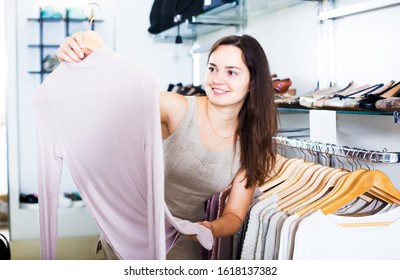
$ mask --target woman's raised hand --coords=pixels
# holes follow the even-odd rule
[[[73,36],[66,37],[62,44],[61,44],[57,50],[56,54],[59,61],[59,62],[63,62],[63,61],[71,63],[76,63],[82,61],[85,55],[84,56],[83,48],[85,48],[85,46],[82,32],[78,32],[71,35]]]

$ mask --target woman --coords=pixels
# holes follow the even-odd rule
[[[242,36],[227,36],[217,41],[211,49],[208,58],[208,69],[205,79],[205,89],[207,96],[189,97],[170,92],[161,93],[160,104],[165,166],[165,200],[173,215],[179,218],[197,222],[211,229],[214,237],[232,236],[239,230],[245,217],[256,186],[262,184],[275,162],[275,148],[273,141],[277,128],[277,117],[269,65],[263,49],[257,40],[249,35]],[[210,222],[204,221],[204,203],[212,194],[220,192],[231,184],[232,188],[222,216],[217,220]],[[60,61],[77,62],[84,58],[83,50],[85,46],[81,34],[77,34],[72,37],[67,38],[57,51],[57,55]],[[167,259],[199,259],[201,246],[190,237],[184,235],[167,255]]]

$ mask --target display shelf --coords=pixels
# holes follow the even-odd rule
[[[57,44],[29,44],[28,47],[33,48],[57,48],[60,46]]]
[[[244,27],[247,23],[248,16],[253,16],[259,14],[264,14],[273,12],[306,2],[319,2],[316,0],[284,0],[276,1],[254,0],[239,0],[235,2],[225,4],[205,12],[199,15],[195,16],[179,25],[179,31],[180,35],[183,39],[192,40],[196,39],[198,36],[202,36],[219,30],[226,27]],[[152,36],[157,41],[164,41],[171,42],[175,41],[178,31],[176,26]]]
[[[184,22],[179,25],[179,30],[180,36],[184,39],[188,40],[192,40],[199,36],[214,32],[227,26],[236,26],[245,22],[245,19],[239,14],[240,12],[238,8],[241,1],[239,1],[225,4],[221,6],[208,11],[198,16],[194,16],[190,19]],[[174,41],[177,35],[177,26],[176,26],[157,34],[153,35],[154,41]]]
[[[391,116],[396,112],[378,111],[369,111],[343,110],[327,110],[330,111],[336,111],[337,114],[341,114],[362,115],[378,115],[387,116]],[[286,114],[308,113],[309,113],[310,110],[322,110],[324,109],[304,108],[280,108],[279,106],[278,111],[279,113]]]
[[[43,66],[44,58],[44,49],[48,48],[52,48],[54,49],[60,46],[56,44],[44,44],[44,31],[43,31],[45,23],[57,23],[64,22],[65,26],[65,36],[70,36],[70,23],[80,23],[88,21],[88,18],[77,19],[68,17],[68,13],[66,13],[67,16],[63,18],[45,18],[41,17],[35,18],[28,18],[27,20],[31,22],[35,22],[39,23],[39,44],[29,44],[28,47],[33,48],[38,48],[40,55],[40,70],[27,71],[30,74],[40,74],[40,82],[43,82],[45,74],[51,73],[51,71],[46,71]],[[94,31],[95,23],[99,23],[104,21],[101,19],[93,19],[90,24],[90,29]]]

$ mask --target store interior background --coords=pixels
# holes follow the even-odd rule
[[[103,21],[96,24],[95,29],[101,36],[106,44],[119,54],[135,60],[151,69],[159,77],[160,90],[166,90],[169,84],[202,84],[206,66],[207,50],[215,40],[225,35],[245,33],[256,37],[263,46],[269,60],[271,71],[281,78],[291,78],[299,96],[312,92],[318,87],[323,88],[334,82],[343,87],[353,80],[360,85],[382,83],[400,79],[400,59],[398,30],[400,25],[400,1],[385,1],[387,6],[322,22],[318,17],[331,3],[337,8],[366,3],[376,3],[380,1],[344,0],[331,1],[245,0],[248,8],[246,25],[238,27],[225,27],[192,40],[183,40],[183,44],[176,44],[171,40],[156,39],[148,33],[150,11],[153,1],[101,0],[95,1],[102,8],[98,18]],[[39,17],[39,6],[50,5],[62,8],[76,6],[84,7],[92,1],[57,0],[51,1],[27,0],[3,0],[0,6],[0,196],[7,197],[8,222],[0,225],[2,231],[10,238],[14,259],[39,259],[39,219],[37,210],[20,209],[19,194],[37,192],[36,163],[36,146],[32,108],[30,101],[33,93],[40,83],[40,76],[28,72],[40,67],[39,50],[27,46],[39,42],[39,23],[26,19]],[[333,122],[327,120],[333,115],[321,113],[317,121],[312,112],[280,112],[280,125],[281,129],[310,128],[310,139],[345,146],[380,151],[384,149],[394,152],[400,152],[399,138],[400,124],[394,124],[392,115],[362,114],[345,114],[336,112]],[[85,208],[59,209],[59,259],[101,259],[93,253],[99,233],[98,228]],[[45,24],[44,39],[47,44],[59,44],[65,36],[64,22]],[[368,164],[372,168],[380,169],[388,175],[395,186],[400,188],[399,164]],[[76,187],[65,168],[61,191],[75,191]],[[84,23],[71,26],[72,32],[87,29],[88,25]]]

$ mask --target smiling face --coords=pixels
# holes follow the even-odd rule
[[[210,55],[208,63],[208,70],[205,79],[205,89],[208,97],[212,103],[220,105],[230,105],[237,104],[241,107],[249,91],[250,75],[249,70],[243,60],[243,55],[241,49],[232,45],[221,45]]]

